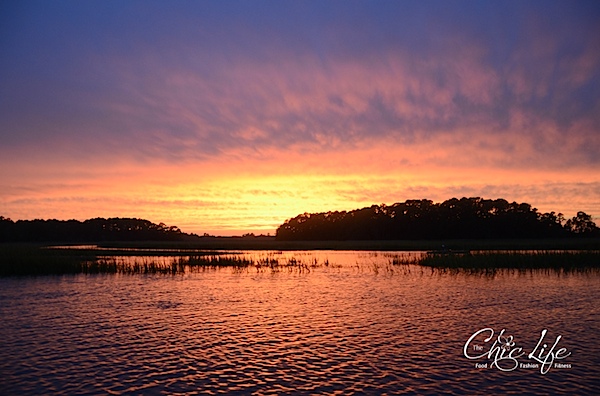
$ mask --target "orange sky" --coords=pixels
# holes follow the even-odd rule
[[[541,211],[561,211],[572,217],[578,209],[599,214],[598,200],[590,200],[600,184],[600,179],[593,169],[577,168],[569,170],[501,168],[488,165],[480,158],[495,154],[482,152],[472,157],[461,155],[466,146],[440,146],[430,143],[405,147],[390,143],[340,151],[319,149],[311,150],[274,150],[257,154],[240,152],[225,154],[209,161],[188,161],[179,163],[111,161],[108,165],[89,162],[84,165],[48,162],[41,170],[37,164],[24,165],[2,177],[8,187],[3,193],[3,203],[12,218],[47,218],[50,212],[53,218],[138,217],[180,226],[184,231],[222,235],[239,235],[246,232],[271,233],[285,220],[300,213],[334,210],[349,210],[377,203],[390,204],[408,199],[428,198],[437,202],[453,197],[472,196],[497,197],[531,203]]]
[[[335,3],[307,2],[227,6],[228,2],[204,2],[171,8],[168,2],[124,7],[97,3],[66,2],[59,7],[14,3],[1,10],[0,113],[0,215],[14,219],[46,218],[136,217],[178,226],[185,232],[236,235],[248,232],[272,234],[283,221],[304,212],[353,209],[376,204],[426,198],[439,202],[454,197],[479,197],[531,203],[541,211],[557,211],[571,218],[579,209],[600,217],[600,43],[599,6],[555,1],[542,6],[514,3],[469,5],[465,3]]]

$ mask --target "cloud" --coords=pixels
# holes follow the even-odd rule
[[[75,45],[73,53],[62,47],[59,53],[74,64],[48,54],[57,63],[50,71],[50,78],[40,76],[34,85],[23,85],[23,78],[3,82],[14,97],[14,104],[7,104],[3,131],[13,150],[23,145],[49,144],[70,155],[68,144],[97,156],[115,152],[141,159],[157,157],[172,159],[219,155],[225,147],[273,145],[284,150],[302,142],[345,146],[384,137],[397,139],[403,144],[444,134],[477,129],[481,135],[510,133],[542,138],[547,125],[577,139],[599,131],[600,121],[599,111],[600,57],[598,27],[572,11],[559,23],[561,35],[555,33],[556,14],[564,10],[560,7],[551,7],[554,17],[544,20],[526,9],[527,20],[519,19],[519,40],[513,40],[511,33],[501,33],[510,43],[497,46],[496,31],[473,18],[474,10],[469,10],[455,23],[440,12],[411,5],[404,9],[388,10],[405,23],[412,17],[428,25],[394,23],[380,10],[369,9],[354,33],[349,18],[359,15],[356,9],[330,9],[342,18],[309,22],[317,10],[300,9],[299,21],[285,27],[275,16],[292,16],[281,7],[260,17],[266,25],[252,24],[241,15],[245,6],[229,17],[224,17],[223,10],[212,5],[189,10],[192,15],[205,11],[225,18],[221,27],[213,22],[200,27],[172,10],[145,11],[149,21],[128,24],[111,17],[105,23],[93,17],[85,6],[62,16],[67,32],[79,32],[81,24],[74,22],[76,11],[91,21],[93,29],[79,41],[64,34],[54,34]],[[123,33],[121,41],[99,38],[108,28]],[[158,33],[145,33],[146,23],[156,23]],[[95,42],[102,42],[97,53],[83,45]],[[481,16],[492,20],[493,10],[483,7]],[[446,5],[444,11],[457,17],[462,12]],[[136,13],[130,8],[123,16],[127,21]],[[514,25],[508,14],[499,21]],[[155,36],[160,38],[155,45],[149,39]],[[584,24],[570,31],[582,19]]]
[[[160,218],[226,227],[228,218],[239,227],[254,227],[262,217],[269,226],[303,211],[345,209],[373,203],[424,197],[443,200],[455,195],[495,194],[533,199],[569,209],[579,202],[582,207],[596,208],[600,144],[600,9],[596,3],[473,3],[417,2],[412,3],[328,2],[197,2],[173,7],[167,2],[89,3],[67,2],[55,5],[44,2],[7,6],[0,22],[0,111],[0,209],[20,216],[41,215],[82,216],[93,211],[148,214]]]
[[[552,211],[563,212],[568,218],[580,209],[594,215],[599,213],[600,180],[591,176],[587,182],[573,181],[571,175],[527,171],[522,173],[490,169],[485,172],[470,168],[442,172],[436,167],[395,167],[374,173],[375,167],[385,167],[385,159],[380,163],[362,171],[356,168],[345,169],[340,159],[341,168],[332,168],[320,174],[292,168],[272,172],[261,162],[255,167],[248,160],[235,164],[217,164],[207,172],[200,164],[183,168],[157,166],[134,169],[128,174],[116,179],[110,172],[104,177],[99,173],[87,184],[50,184],[42,178],[38,180],[28,179],[26,188],[15,188],[10,195],[3,194],[0,200],[0,208],[3,215],[13,218],[76,218],[81,220],[91,217],[138,217],[180,226],[186,232],[237,233],[241,230],[271,232],[285,220],[304,212],[348,210],[381,203],[389,204],[410,199],[428,198],[438,202],[454,197],[468,197],[503,198],[532,204],[542,212]],[[280,158],[273,158],[272,166],[276,167],[282,163]],[[586,180],[585,172],[575,180]]]

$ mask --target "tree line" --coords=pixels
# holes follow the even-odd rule
[[[426,199],[418,200],[409,200],[389,206],[382,204],[349,211],[341,211],[317,213],[304,213],[286,221],[277,229],[276,239],[285,241],[290,240],[425,240],[448,239],[491,239],[538,238],[581,236],[600,236],[600,231],[590,216],[583,212],[578,212],[574,218],[566,219],[562,213],[540,213],[528,203],[509,202],[504,199],[492,199],[474,198],[453,198],[438,204]]]
[[[83,221],[71,220],[64,221],[60,220],[20,220],[16,221],[0,216],[0,242],[88,242],[111,241],[179,241],[191,236],[184,233],[176,226],[168,226],[163,223],[155,224],[147,220],[132,218],[96,218]]]

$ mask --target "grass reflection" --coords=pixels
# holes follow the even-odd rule
[[[286,252],[276,251],[197,251],[193,252],[177,251],[138,251],[134,249],[110,251],[76,247],[70,248],[50,249],[35,245],[0,245],[0,276],[64,274],[170,274],[174,275],[202,271],[208,269],[231,268],[236,271],[287,271],[309,272],[317,268],[337,268],[346,267],[377,274],[407,273],[413,268],[431,268],[433,272],[451,273],[456,272],[494,275],[498,270],[507,269],[520,271],[545,269],[557,272],[586,271],[600,268],[600,251],[491,251],[469,252],[407,252],[303,251]],[[330,262],[330,256],[335,259]]]

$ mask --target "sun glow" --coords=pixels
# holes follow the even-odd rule
[[[512,168],[504,169],[476,162],[485,154],[459,157],[459,147],[442,142],[425,144],[401,145],[388,142],[341,149],[303,147],[288,151],[264,148],[259,152],[232,150],[208,161],[193,161],[167,162],[160,160],[141,164],[134,161],[114,160],[110,165],[89,163],[85,171],[66,163],[50,164],[36,175],[25,166],[20,171],[5,175],[6,187],[2,193],[2,215],[16,219],[51,218],[83,220],[94,217],[136,217],[178,226],[185,232],[216,235],[271,234],[287,219],[305,212],[349,210],[380,203],[391,204],[408,199],[429,199],[438,202],[454,197],[466,197],[502,198],[530,203],[541,211],[556,211],[572,217],[578,209],[594,214],[600,212],[597,201],[593,199],[600,189],[600,178],[594,178],[588,169],[574,169],[567,173],[562,170],[536,169],[521,173]],[[21,177],[30,181],[26,185],[20,182]],[[446,159],[454,156],[458,159],[453,162]],[[572,180],[587,180],[583,184]]]
[[[562,212],[568,217],[581,210],[597,218],[600,214],[599,105],[597,90],[600,66],[599,38],[595,5],[554,4],[539,18],[538,6],[496,7],[433,6],[428,3],[348,6],[335,5],[290,7],[250,5],[247,9],[209,1],[174,7],[132,3],[117,13],[111,2],[103,12],[89,11],[87,6],[68,2],[63,6],[17,2],[3,10],[0,75],[0,215],[14,219],[54,218],[133,217],[179,226],[185,232],[218,234],[271,233],[285,220],[304,212],[347,210],[378,204],[425,198],[438,202],[454,197],[500,198],[529,203],[542,211]],[[513,10],[524,18],[512,18]]]

